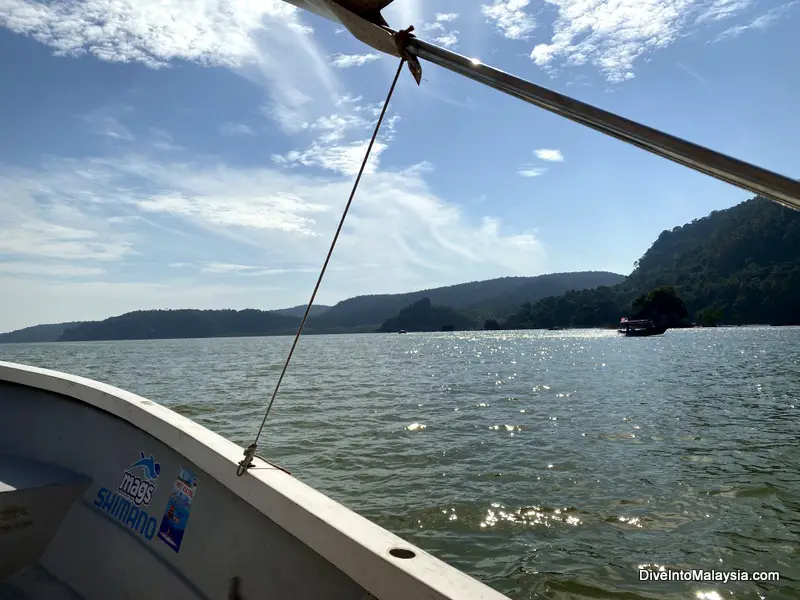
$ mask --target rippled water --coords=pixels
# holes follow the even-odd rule
[[[296,477],[513,598],[611,598],[800,599],[800,328],[680,329],[655,338],[621,338],[609,331],[447,333],[437,334],[312,336],[303,339],[271,414],[260,453],[287,467]],[[63,370],[114,384],[164,404],[243,445],[250,442],[291,341],[288,337],[17,345],[0,345],[0,359]],[[781,572],[779,583],[639,582],[639,564],[677,568]]]

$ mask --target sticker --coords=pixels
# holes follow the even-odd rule
[[[155,535],[158,521],[144,509],[151,501],[157,486],[155,482],[160,474],[160,466],[152,454],[148,457],[140,451],[138,460],[132,464],[125,470],[116,490],[103,487],[98,490],[94,505],[110,516],[150,541]]]
[[[170,546],[175,552],[179,551],[190,514],[191,507],[199,481],[192,473],[182,466],[180,476],[175,480],[170,497],[161,522],[158,537]]]

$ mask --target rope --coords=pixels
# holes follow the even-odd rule
[[[363,160],[330,247],[298,329],[259,428],[254,440],[244,451],[244,458],[237,466],[237,475],[242,476],[248,467],[253,466],[252,460],[257,450],[258,443],[264,428],[266,421],[277,395],[291,359],[299,340],[337,242],[367,163],[403,67],[407,59],[403,56],[398,67],[374,130]]]

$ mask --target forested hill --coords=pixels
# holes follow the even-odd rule
[[[517,310],[523,302],[535,302],[544,297],[562,294],[568,290],[594,288],[601,285],[615,285],[626,278],[616,273],[588,271],[582,272],[549,274],[532,277],[507,277],[399,294],[357,296],[340,302],[319,316],[309,319],[309,326],[315,330],[326,331],[369,326],[378,327],[388,319],[396,316],[403,309],[426,297],[432,305],[449,307],[457,309],[470,309],[478,312],[487,311],[497,314],[507,314]]]
[[[302,305],[289,308],[270,311],[241,311],[219,310],[195,311],[139,311],[100,321],[78,322],[38,325],[0,334],[0,343],[21,343],[118,339],[145,339],[171,337],[167,332],[180,334],[176,337],[214,337],[221,336],[282,334],[296,327],[307,306]],[[321,315],[331,307],[323,305],[313,305],[310,315]],[[261,313],[292,318],[288,319],[273,319]],[[65,331],[82,325],[78,331],[65,335]],[[239,333],[253,326],[256,333]]]
[[[704,323],[753,324],[800,324],[800,213],[763,199],[756,198],[662,233],[641,258],[629,278],[608,272],[561,273],[534,277],[501,278],[403,294],[355,297],[313,312],[308,324],[308,333],[373,330],[393,319],[384,329],[403,327],[404,320],[411,316],[432,327],[440,322],[459,328],[479,327],[484,317],[510,315],[501,325],[507,328],[590,327],[617,325],[621,316],[631,315],[656,288],[673,287],[688,309],[688,319]],[[59,335],[59,340],[137,339],[291,334],[296,330],[302,306],[280,311],[203,311],[199,310],[139,311],[96,322],[39,326],[2,335],[0,341],[49,341]],[[424,299],[428,300],[398,318],[400,311]],[[463,323],[451,309],[467,319]]]
[[[562,293],[567,290],[615,284],[625,278],[621,275],[604,272],[553,273],[534,277],[509,277],[457,285],[403,294],[363,296],[352,298],[331,307],[321,305],[313,307],[306,329],[307,334],[374,331],[386,320],[397,315],[400,310],[427,296],[433,304],[466,310],[471,320],[477,323],[486,312],[499,316],[513,312],[524,301],[534,302],[545,296]],[[306,306],[297,306],[292,308],[269,311],[253,310],[157,310],[137,311],[103,320],[82,323],[38,326],[7,334],[0,341],[79,341],[129,339],[150,339],[239,336],[281,335],[294,333]]]
[[[0,343],[27,343],[50,342],[57,341],[66,329],[80,325],[80,322],[67,322],[69,323],[48,324],[38,325],[24,328],[6,333],[0,333]]]
[[[308,305],[300,305],[289,308],[273,310],[273,313],[301,318],[302,318]],[[312,317],[321,315],[328,311],[331,307],[326,305],[319,305],[315,304],[311,306],[310,314],[310,318]]]
[[[732,324],[800,324],[800,213],[761,198],[754,198],[729,209],[713,212],[708,216],[662,233],[638,262],[632,274],[620,285],[569,293],[525,305],[506,322],[507,327],[579,327],[612,325],[629,312],[632,300],[658,287],[673,286],[686,305],[691,319]]]
[[[300,318],[268,311],[252,310],[158,310],[136,311],[101,321],[89,322],[65,330],[58,341],[78,341],[193,338],[252,336],[291,334],[297,329]]]
[[[383,333],[403,331],[422,331],[463,330],[476,328],[474,320],[457,309],[444,306],[433,306],[429,298],[425,297],[401,310],[398,315],[385,321],[381,326],[378,331]]]

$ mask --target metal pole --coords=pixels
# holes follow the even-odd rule
[[[558,93],[458,54],[412,37],[407,48],[411,54],[561,116],[718,179],[760,195],[790,208],[800,210],[800,182],[787,177],[684,140]]]

